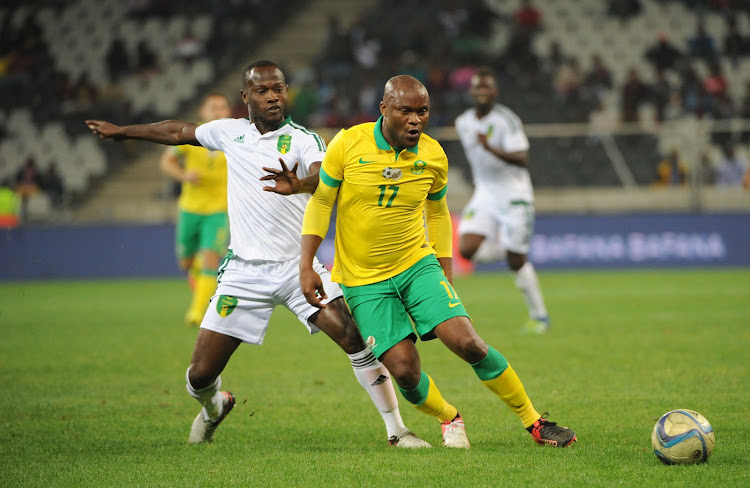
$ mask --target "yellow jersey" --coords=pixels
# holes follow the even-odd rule
[[[450,229],[450,219],[444,199],[447,188],[448,161],[445,152],[437,141],[423,133],[417,146],[399,151],[390,146],[381,133],[382,116],[377,122],[361,124],[339,132],[330,143],[322,163],[318,188],[305,213],[302,233],[325,236],[334,198],[338,205],[336,224],[334,265],[332,269],[332,279],[347,286],[357,286],[383,281],[404,271],[425,256],[437,253],[438,257],[450,256],[452,251],[443,238],[441,246],[436,246],[427,240],[425,225],[425,201],[442,200],[444,211],[441,216]]]
[[[178,203],[180,209],[192,213],[207,215],[222,212],[227,212],[227,165],[224,153],[220,151],[212,151],[200,146],[182,145],[174,148],[175,154],[183,160],[185,171],[196,171],[199,175],[199,182],[195,184],[186,182],[182,184],[182,191]]]

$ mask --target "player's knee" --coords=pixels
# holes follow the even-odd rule
[[[526,261],[526,258],[524,254],[513,253],[509,251],[507,254],[507,260],[508,266],[511,270],[516,271],[520,270],[524,265]]]
[[[182,271],[187,271],[192,267],[193,263],[193,258],[182,258],[178,259],[178,265]]]
[[[405,365],[401,365],[389,369],[390,372],[398,386],[405,390],[412,390],[418,387],[421,377],[421,370],[408,367]]]
[[[487,355],[488,347],[486,343],[475,333],[470,335],[462,336],[454,344],[454,351],[463,359],[470,364],[474,364],[482,360]]]

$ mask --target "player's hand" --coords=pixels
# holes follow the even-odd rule
[[[290,171],[282,158],[279,158],[281,169],[265,167],[262,167],[263,170],[271,173],[260,178],[261,181],[267,181],[271,180],[275,181],[275,186],[264,186],[262,190],[277,193],[283,195],[291,195],[299,192],[301,185],[296,173],[299,163],[296,161],[293,167]]]
[[[200,176],[198,172],[194,170],[190,170],[184,174],[183,182],[189,183],[194,185],[198,184],[200,180]]]
[[[479,133],[478,135],[477,133],[477,139],[480,144],[486,149],[488,148],[487,135],[488,134],[483,134]]]
[[[97,135],[102,139],[109,138],[116,140],[122,140],[123,138],[120,134],[120,127],[105,121],[97,120],[85,120],[86,124],[93,133]]]
[[[308,303],[317,308],[326,308],[326,305],[321,301],[328,298],[323,287],[322,281],[319,275],[311,268],[301,269],[300,270],[300,283],[301,289]]]

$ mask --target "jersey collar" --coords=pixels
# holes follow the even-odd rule
[[[382,132],[382,124],[383,116],[381,115],[376,122],[374,128],[374,136],[377,147],[381,150],[387,151],[392,149],[400,153],[401,149],[394,149],[386,140]],[[406,150],[415,154],[418,154],[418,144],[410,148],[407,148]]]
[[[252,121],[250,117],[244,117],[251,125],[251,126],[261,137],[270,135],[288,125],[292,125],[293,123],[291,116],[287,115],[283,120],[281,124],[275,129],[270,131],[264,134],[260,134],[259,130],[257,128],[256,124]]]

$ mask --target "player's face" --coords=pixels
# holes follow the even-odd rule
[[[254,123],[268,127],[276,127],[282,122],[287,102],[287,86],[283,74],[278,68],[271,66],[254,68],[241,93],[243,100],[248,106],[249,114]]]
[[[429,94],[423,89],[398,92],[380,104],[381,112],[383,116],[383,127],[387,140],[392,146],[402,148],[412,148],[418,143],[422,133],[429,121],[430,107]]]
[[[490,107],[495,104],[498,94],[496,83],[492,76],[474,75],[471,80],[470,88],[470,92],[475,104],[479,108],[485,108]]]
[[[226,98],[222,96],[209,96],[204,102],[200,110],[200,117],[206,122],[223,118],[229,118],[231,115],[231,109]]]

